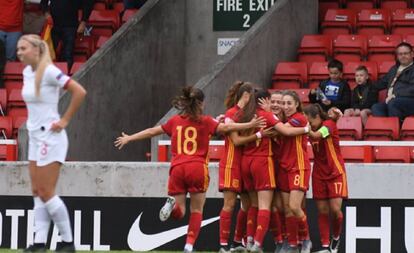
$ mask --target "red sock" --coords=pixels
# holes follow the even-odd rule
[[[335,219],[334,218],[332,222],[333,236],[335,240],[339,239],[341,233],[343,220],[343,216],[342,211],[339,216]]]
[[[246,233],[247,237],[251,237],[253,238],[255,234],[257,225],[257,218],[258,208],[256,207],[250,207],[248,211],[247,218],[247,226]]]
[[[195,242],[198,236],[200,230],[202,219],[202,214],[198,212],[192,212],[190,216],[189,223],[189,225],[187,235],[186,244],[189,244],[194,245]]]
[[[263,209],[262,209],[258,211],[257,222],[257,226],[254,239],[255,243],[257,243],[261,246],[263,242],[264,237],[266,234],[269,227],[270,215],[271,215],[269,210]]]
[[[234,239],[235,242],[241,243],[244,236],[245,236],[246,230],[247,216],[247,212],[240,208],[240,209],[237,216],[235,232]]]
[[[286,228],[288,243],[290,246],[297,247],[298,243],[298,221],[296,217],[294,216],[289,216],[291,217],[286,217]]]
[[[282,236],[283,239],[287,238],[286,225],[286,218],[284,214],[285,213],[280,213],[281,226]]]
[[[281,216],[278,211],[275,211],[271,213],[270,223],[269,225],[269,229],[272,233],[273,237],[275,243],[283,243],[282,232]]]
[[[304,217],[298,218],[298,228],[299,228],[298,232],[299,240],[302,241],[311,239],[309,237],[308,225],[307,218],[307,216],[306,215],[302,216]]]
[[[222,210],[220,214],[220,245],[228,245],[229,233],[230,235],[231,217],[232,214],[233,213]]]
[[[318,224],[321,242],[321,246],[324,247],[328,247],[330,243],[330,237],[329,239],[330,232],[329,215],[327,214],[319,213],[318,216]]]
[[[178,219],[182,219],[184,216],[184,215],[180,207],[176,204],[173,209],[171,215],[172,218],[178,220]]]

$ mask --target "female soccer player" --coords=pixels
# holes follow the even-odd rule
[[[248,144],[244,147],[241,166],[244,189],[249,192],[249,196],[252,204],[248,212],[247,237],[248,248],[252,252],[261,252],[263,240],[269,225],[271,205],[274,191],[276,187],[276,179],[274,173],[274,168],[272,148],[272,140],[268,137],[264,137],[260,140]],[[262,90],[258,90],[254,93],[256,99],[251,101],[244,107],[240,122],[247,122],[251,120],[255,114],[266,119],[266,128],[273,128],[281,134],[292,136],[306,134],[310,129],[306,126],[299,128],[287,127],[274,116],[273,113],[265,111],[258,104],[259,100],[269,98],[270,94],[266,91]]]
[[[346,173],[343,159],[341,153],[339,143],[339,135],[335,120],[328,117],[328,116],[317,103],[306,107],[304,111],[310,123],[312,129],[309,133],[312,143],[313,151],[315,155],[312,175],[313,197],[315,199],[318,212],[318,222],[322,246],[327,253],[331,252],[338,253],[339,241],[342,227],[343,215],[341,208],[343,199],[346,199],[348,195]],[[330,242],[330,217],[333,230],[333,236]]]
[[[297,234],[300,234],[303,241],[301,251],[308,253],[311,249],[311,243],[309,239],[309,234],[306,215],[302,209],[302,202],[309,187],[310,169],[310,163],[307,152],[307,147],[308,139],[307,135],[299,135],[292,137],[284,137],[282,143],[282,151],[280,155],[280,168],[278,180],[279,186],[282,192],[282,199],[284,208],[286,223],[286,231],[288,235],[288,252],[299,252],[298,243],[299,239]],[[295,128],[306,126],[308,123],[302,112],[301,102],[297,94],[292,91],[285,91],[283,94],[283,105],[284,113],[287,118],[286,124]]]
[[[223,133],[242,130],[259,127],[263,127],[263,120],[255,118],[249,122],[240,124],[236,123],[219,123],[209,116],[202,115],[204,96],[203,92],[199,89],[191,87],[183,87],[181,95],[176,97],[173,101],[173,106],[181,112],[169,119],[165,124],[147,129],[131,135],[124,134],[115,141],[115,146],[120,149],[129,142],[150,138],[165,133],[171,137],[172,156],[170,174],[168,184],[168,194],[174,197],[169,197],[160,211],[160,218],[163,222],[171,216],[176,219],[184,218],[185,210],[186,193],[190,193],[190,213],[191,211],[187,236],[184,252],[192,252],[194,244],[198,236],[202,219],[202,214],[206,196],[206,191],[209,183],[208,168],[208,149],[210,136],[218,132]]]
[[[65,129],[74,114],[78,109],[84,99],[86,92],[81,85],[64,74],[57,67],[52,64],[47,44],[37,35],[24,35],[18,40],[17,51],[18,58],[26,65],[23,71],[23,84],[22,95],[28,110],[27,128],[29,135],[29,146],[28,151],[29,169],[34,199],[34,212],[35,234],[34,243],[25,250],[26,252],[45,251],[46,243],[51,219],[58,228],[62,241],[57,244],[56,251],[75,252],[71,227],[67,209],[63,201],[55,192],[57,182],[61,166],[65,160],[68,147],[68,141]],[[61,118],[58,112],[59,91],[64,88],[72,94],[71,102],[64,115]]]

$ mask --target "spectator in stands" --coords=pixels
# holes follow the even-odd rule
[[[0,39],[5,43],[6,54],[7,60],[12,61],[16,61],[16,46],[18,40],[22,34],[23,26],[23,18],[24,0],[0,0]]]
[[[73,63],[73,53],[77,34],[83,34],[85,30],[87,20],[89,19],[93,6],[94,0],[81,0],[77,1],[71,0],[41,0],[42,11],[48,16],[51,15],[53,22],[52,35],[53,45],[56,51],[60,41],[63,43],[62,60],[66,61],[68,65],[68,69],[70,69]],[[78,20],[78,9],[82,8],[82,17],[80,23]]]
[[[379,80],[375,85],[378,90],[382,90],[387,89],[387,94],[385,102],[376,103],[372,107],[372,114],[375,116],[382,116],[399,117],[402,122],[406,116],[414,115],[414,70],[413,59],[414,55],[412,46],[408,43],[402,42],[397,46],[396,51],[397,62],[382,79]]]
[[[3,41],[1,39],[0,42],[0,88],[4,88],[4,77],[3,79],[5,65],[6,63],[6,59],[5,46]]]
[[[123,0],[125,10],[126,9],[138,9],[142,7],[145,3],[148,0]]]
[[[359,66],[356,70],[355,75],[355,79],[357,86],[353,89],[352,93],[351,102],[351,108],[345,110],[344,116],[361,116],[362,122],[365,125],[369,115],[371,115],[370,107],[377,102],[378,95],[378,91],[373,85],[369,78],[368,69],[364,66]]]
[[[325,80],[320,83],[318,88],[310,90],[309,97],[311,103],[319,103],[325,111],[333,107],[339,108],[342,112],[350,107],[351,94],[351,90],[346,80],[342,79],[343,69],[343,63],[335,59],[328,62],[329,79]]]

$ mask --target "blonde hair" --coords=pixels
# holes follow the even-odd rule
[[[29,35],[24,35],[18,40],[23,40],[28,42],[34,47],[35,47],[39,48],[39,57],[37,63],[37,67],[35,71],[35,88],[36,96],[39,96],[40,92],[40,87],[41,83],[46,67],[50,64],[52,64],[52,61],[47,43],[43,40],[41,38],[39,35],[31,34],[27,34]]]

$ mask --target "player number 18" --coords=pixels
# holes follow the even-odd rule
[[[182,144],[183,127],[181,126],[177,126],[177,153],[180,154],[185,153],[183,154],[189,155],[193,155],[197,150],[197,144],[196,140],[197,136],[197,130],[193,127],[189,127],[185,128],[184,133],[184,141]],[[189,143],[193,144],[190,147]]]

